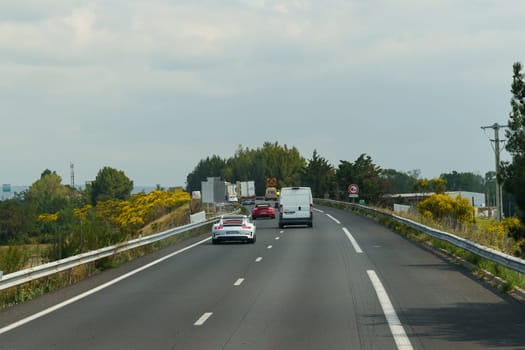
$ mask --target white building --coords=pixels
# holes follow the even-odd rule
[[[454,191],[450,192],[446,192],[444,193],[454,198],[461,196],[463,198],[469,199],[470,200],[473,207],[478,208],[482,208],[486,207],[486,200],[485,195],[486,194],[482,193],[463,191]]]

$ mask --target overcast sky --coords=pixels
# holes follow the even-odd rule
[[[74,163],[76,185],[92,180],[103,166],[123,170],[136,185],[182,185],[199,160],[214,154],[230,158],[238,147],[258,148],[266,141],[295,146],[307,160],[315,149],[336,167],[340,160],[354,161],[364,152],[380,167],[406,171],[420,168],[422,177],[432,178],[449,171],[485,173],[494,169],[494,154],[489,141],[494,131],[483,132],[480,127],[497,123],[506,124],[510,110],[512,64],[517,61],[525,63],[525,0],[466,0],[198,0],[0,0],[0,183],[31,185],[45,169],[55,170],[69,184],[69,162]],[[503,159],[510,158],[504,150]]]

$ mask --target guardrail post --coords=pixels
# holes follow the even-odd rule
[[[0,271],[0,280],[2,280],[3,275],[3,271]]]

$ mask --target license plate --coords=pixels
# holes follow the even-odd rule
[[[227,234],[236,234],[239,232],[235,231],[227,231]]]

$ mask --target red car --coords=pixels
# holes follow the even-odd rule
[[[253,220],[265,217],[268,218],[275,218],[275,210],[270,204],[266,203],[258,203],[260,204],[256,204],[254,208],[252,209],[251,216]]]

